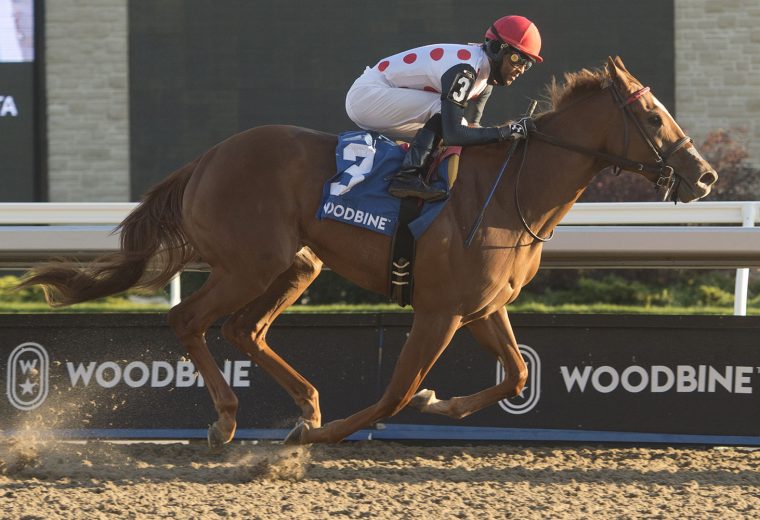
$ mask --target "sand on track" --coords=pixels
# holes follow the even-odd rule
[[[0,438],[0,517],[17,519],[92,518],[373,518],[693,518],[745,518],[760,515],[760,451],[740,448],[703,448],[580,446],[521,446],[513,444],[409,444],[375,441],[288,448],[278,443],[233,443],[215,455],[202,443],[144,443],[122,444],[100,441],[74,443],[51,440]]]

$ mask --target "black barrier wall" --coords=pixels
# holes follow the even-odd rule
[[[524,394],[481,411],[459,421],[406,409],[373,432],[376,438],[487,438],[537,440],[607,440],[760,444],[760,423],[756,413],[760,406],[760,317],[728,317],[520,315],[511,318],[531,373]],[[0,429],[13,430],[30,425],[64,431],[76,436],[158,437],[202,437],[215,416],[210,397],[161,316],[145,315],[0,315],[0,370],[7,397],[0,401]],[[284,315],[268,335],[274,348],[319,389],[324,421],[342,418],[378,400],[386,384],[411,323],[410,314],[366,314],[358,315]],[[240,400],[238,439],[280,437],[296,420],[300,411],[281,388],[222,339],[217,325],[207,335],[210,347]],[[473,393],[496,383],[503,376],[494,359],[478,346],[468,332],[461,330],[423,383],[443,398]]]
[[[503,15],[520,14],[533,20],[541,30],[543,63],[534,67],[511,87],[495,89],[484,115],[483,124],[498,124],[525,112],[530,98],[542,98],[545,84],[566,72],[603,66],[608,55],[620,55],[631,72],[652,88],[657,97],[674,113],[674,9],[672,0],[575,0],[571,2],[495,0],[468,2],[457,0],[382,1],[333,0],[329,2],[305,2],[298,0],[228,0],[222,3],[204,0],[162,1],[133,0],[129,2],[131,170],[133,201],[168,174],[229,135],[262,124],[292,124],[334,133],[357,129],[344,112],[345,93],[366,66],[374,66],[381,58],[424,44],[481,42],[488,26]]]

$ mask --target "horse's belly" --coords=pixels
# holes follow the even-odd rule
[[[390,237],[335,221],[328,220],[314,221],[308,227],[302,242],[312,249],[327,267],[346,279],[363,288],[379,294],[388,294],[388,278]]]

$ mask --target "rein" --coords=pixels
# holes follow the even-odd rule
[[[540,242],[547,242],[554,237],[554,230],[551,230],[549,234],[545,237],[541,237],[532,230],[526,220],[521,209],[519,202],[518,188],[519,184],[520,174],[526,161],[528,148],[528,140],[526,139],[524,144],[522,158],[515,177],[514,199],[517,212],[524,227],[532,238]]]
[[[614,83],[612,83],[612,94],[617,106],[623,111],[624,125],[624,155],[611,154],[578,145],[539,131],[533,131],[529,134],[548,144],[599,158],[614,165],[618,173],[622,169],[631,171],[652,173],[658,176],[654,182],[658,190],[665,188],[664,200],[670,199],[677,203],[677,187],[681,179],[667,163],[668,158],[679,149],[693,140],[689,136],[684,136],[663,151],[654,143],[632,111],[630,105],[650,91],[650,87],[644,87],[636,91],[625,100]],[[628,150],[629,140],[627,123],[629,118],[632,119],[639,133],[655,156],[655,163],[645,163],[631,160],[625,157]]]
[[[667,162],[668,157],[693,140],[688,136],[684,136],[663,151],[655,144],[633,112],[631,106],[636,101],[650,91],[650,87],[643,87],[625,99],[614,83],[612,82],[601,89],[611,88],[614,103],[623,111],[624,133],[624,142],[623,155],[617,155],[585,147],[536,130],[529,132],[524,141],[522,157],[515,178],[515,205],[523,226],[534,240],[546,243],[554,237],[554,229],[545,237],[541,237],[531,229],[524,216],[519,203],[519,179],[526,161],[529,139],[532,136],[550,145],[599,158],[614,165],[617,173],[623,169],[638,172],[654,173],[658,178],[654,181],[657,190],[666,189],[662,200],[672,200],[677,203],[678,187],[682,179]],[[639,133],[654,155],[655,163],[649,163],[634,161],[626,157],[629,145],[628,118],[632,119]],[[465,240],[465,247],[469,246],[483,218],[485,210],[519,142],[515,141],[511,147],[482,209]],[[529,117],[535,107],[534,103],[529,111]]]

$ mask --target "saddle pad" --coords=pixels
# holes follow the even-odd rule
[[[393,141],[378,133],[369,131],[352,131],[340,134],[336,151],[337,173],[324,184],[322,200],[316,215],[317,220],[331,219],[392,236],[396,230],[401,200],[388,194],[389,178],[398,171],[405,153],[403,149]],[[424,203],[420,216],[408,226],[417,241],[443,208],[447,200]],[[447,188],[449,182],[448,163],[454,155],[442,160],[437,169],[437,177],[431,183]]]

